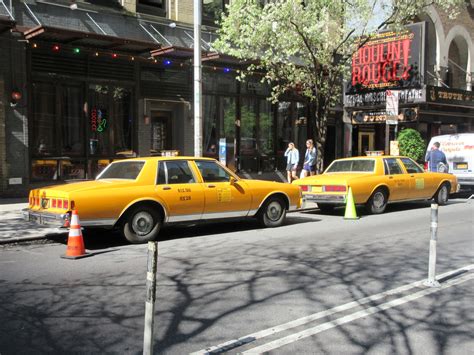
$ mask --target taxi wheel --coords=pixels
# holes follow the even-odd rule
[[[258,218],[261,225],[265,227],[276,227],[282,225],[286,215],[286,209],[285,204],[280,198],[276,197],[270,197],[265,203],[258,215]]]
[[[137,244],[155,240],[160,230],[162,223],[160,213],[154,209],[144,206],[136,208],[131,212],[123,225],[123,233],[125,237],[130,243]]]
[[[381,189],[377,189],[372,195],[369,199],[366,205],[367,210],[371,213],[374,214],[380,214],[384,212],[386,208],[387,204],[387,193],[385,190]]]
[[[449,188],[448,184],[444,183],[438,190],[435,195],[434,198],[435,202],[439,205],[446,205],[448,201],[449,197]]]

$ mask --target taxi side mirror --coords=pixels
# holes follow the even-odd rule
[[[232,175],[229,180],[231,186],[235,185],[237,181]]]

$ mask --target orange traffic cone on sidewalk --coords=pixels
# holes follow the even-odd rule
[[[68,238],[66,253],[65,255],[61,256],[61,258],[72,259],[77,259],[91,255],[85,252],[85,248],[78,214],[76,210],[73,210],[72,213]]]

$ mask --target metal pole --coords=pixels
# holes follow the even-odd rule
[[[154,319],[154,313],[156,294],[156,272],[157,268],[158,246],[158,242],[148,242],[148,256],[147,269],[146,292],[145,315],[144,335],[143,352],[144,355],[153,355],[153,341]]]
[[[194,73],[194,155],[198,157],[202,156],[202,105],[201,98],[202,82],[201,78],[202,74],[201,61],[201,0],[194,0],[194,59],[193,63]]]
[[[436,275],[435,271],[436,265],[436,250],[437,240],[438,218],[438,204],[434,203],[431,206],[431,223],[430,228],[431,234],[430,245],[429,258],[429,262],[428,279],[424,283],[425,286],[434,287],[439,287],[440,285],[438,281],[436,281]]]

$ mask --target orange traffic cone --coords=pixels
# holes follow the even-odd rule
[[[76,210],[73,210],[71,219],[67,245],[66,254],[60,257],[62,258],[71,259],[77,259],[91,255],[85,252],[85,248],[78,214]]]

